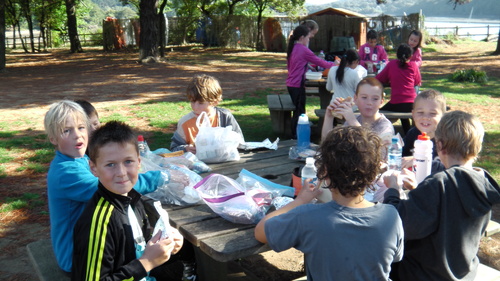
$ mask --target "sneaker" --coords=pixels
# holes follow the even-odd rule
[[[190,262],[192,263],[183,263],[184,268],[183,269],[183,276],[182,281],[194,281],[197,279],[196,272],[196,267],[194,262]]]

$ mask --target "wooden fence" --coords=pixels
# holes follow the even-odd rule
[[[447,37],[451,35],[455,37],[470,37],[483,36],[487,40],[492,38],[490,37],[496,37],[499,33],[500,25],[487,25],[483,26],[475,26],[461,27],[457,26],[453,27],[438,27],[426,28],[429,35],[437,37]],[[469,30],[486,30],[486,32],[484,33],[469,32]]]

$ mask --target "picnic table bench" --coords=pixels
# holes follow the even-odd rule
[[[292,112],[295,110],[295,106],[292,101],[290,95],[286,94],[281,95],[268,95],[267,98],[268,106],[270,113],[273,131],[279,135],[287,138],[292,136],[291,121],[292,116]]]

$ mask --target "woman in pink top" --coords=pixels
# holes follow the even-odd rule
[[[287,89],[296,108],[293,113],[292,126],[293,137],[296,138],[296,128],[300,114],[305,113],[306,96],[304,83],[305,81],[305,73],[309,62],[327,69],[333,67],[334,63],[323,60],[317,57],[308,47],[310,37],[310,29],[304,25],[299,25],[294,30],[289,40],[287,52],[287,59],[288,77],[286,81]]]
[[[381,82],[384,84],[390,83],[391,87],[391,94],[390,101],[381,108],[381,110],[385,110],[399,112],[411,112],[416,95],[415,86],[420,85],[421,81],[420,71],[416,63],[410,60],[412,53],[411,47],[407,44],[402,43],[398,48],[397,53],[398,60],[391,60],[387,65],[376,77]],[[402,119],[401,121],[403,129],[405,133],[410,129],[410,123],[409,119]]]

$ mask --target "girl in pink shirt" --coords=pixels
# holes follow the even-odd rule
[[[420,85],[421,81],[420,71],[416,63],[410,60],[412,53],[411,47],[407,44],[402,43],[398,48],[397,53],[398,60],[391,60],[387,65],[376,77],[381,82],[384,84],[390,83],[391,87],[391,94],[390,101],[381,108],[381,110],[400,112],[411,112],[416,94],[415,86]],[[402,119],[401,121],[403,129],[405,133],[410,129],[410,123],[409,119]]]
[[[376,65],[383,60],[388,61],[388,57],[383,45],[378,44],[378,36],[376,30],[370,30],[367,34],[367,42],[360,47],[359,51],[360,61],[360,65],[364,67],[368,70],[368,73],[376,73]],[[367,66],[371,63],[371,69]]]
[[[413,30],[410,34],[408,38],[408,45],[412,48],[413,54],[411,58],[410,57],[410,61],[414,61],[417,65],[420,68],[422,64],[422,58],[421,43],[423,38],[422,33],[418,30]]]
[[[296,136],[296,128],[300,114],[306,113],[305,107],[306,101],[305,84],[305,74],[308,63],[311,63],[322,67],[328,69],[335,65],[333,62],[328,62],[317,57],[308,47],[310,36],[310,29],[304,25],[299,25],[294,30],[290,37],[287,52],[287,59],[288,77],[286,81],[287,89],[296,108],[294,109],[291,125],[294,139]]]

